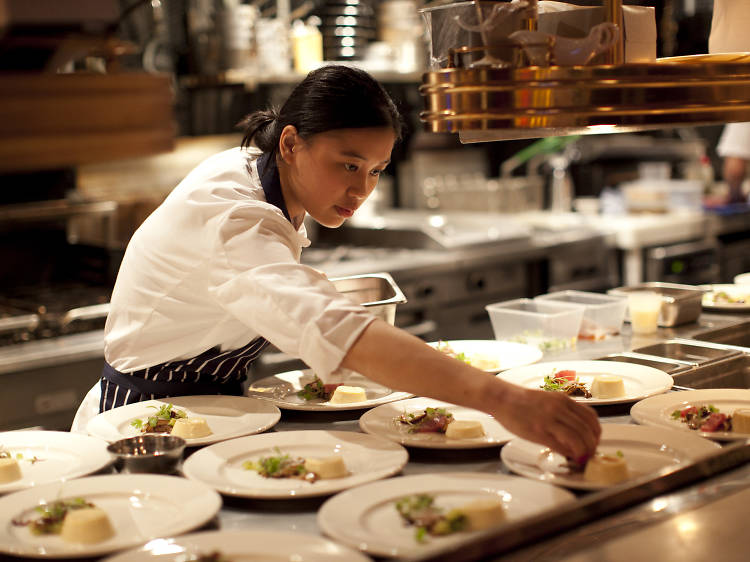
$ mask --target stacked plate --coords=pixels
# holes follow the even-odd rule
[[[362,59],[368,44],[376,38],[376,19],[374,10],[368,0],[327,0],[319,10],[319,14],[322,22],[321,31],[323,38],[323,51],[324,60],[357,60]]]

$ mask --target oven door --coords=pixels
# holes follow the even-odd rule
[[[645,280],[663,282],[683,284],[706,284],[720,282],[719,259],[719,250],[717,244],[711,240],[699,240],[690,242],[654,247],[647,249],[644,256],[645,264],[644,263]]]

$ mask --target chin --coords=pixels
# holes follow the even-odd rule
[[[338,216],[333,217],[328,217],[321,219],[315,219],[319,224],[327,228],[336,228],[341,227],[344,223],[346,219]]]

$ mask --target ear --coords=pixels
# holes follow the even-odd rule
[[[294,153],[299,150],[300,141],[301,141],[296,128],[292,125],[286,125],[282,130],[279,141],[279,154],[284,161],[288,163],[294,158]]]

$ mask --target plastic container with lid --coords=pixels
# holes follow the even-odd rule
[[[593,340],[600,340],[612,335],[620,334],[628,304],[627,298],[623,296],[608,295],[591,292],[572,290],[566,290],[542,295],[535,297],[534,301],[559,302],[578,305],[584,308],[583,317],[578,335],[578,339]]]
[[[489,315],[496,339],[536,345],[544,352],[551,352],[575,347],[585,308],[576,304],[522,298],[490,304],[485,307]]]

